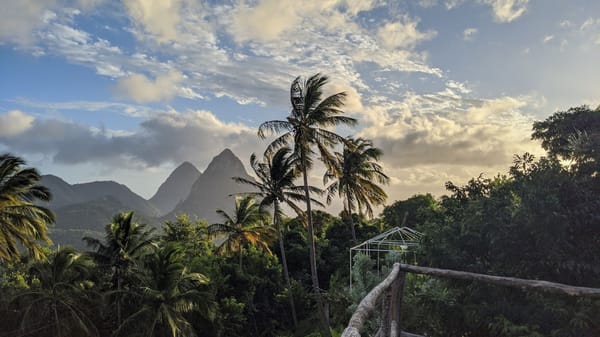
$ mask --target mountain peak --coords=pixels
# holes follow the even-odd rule
[[[173,210],[176,205],[187,197],[189,194],[191,187],[201,174],[199,170],[194,165],[187,161],[185,161],[176,168],[160,186],[156,193],[149,201],[160,210],[163,215]]]
[[[184,171],[199,171],[193,164],[188,161],[185,161],[182,163],[175,169],[171,175],[175,172]]]
[[[214,222],[219,220],[215,211],[216,209],[231,210],[233,203],[233,199],[229,195],[248,191],[249,187],[238,183],[231,178],[236,177],[242,177],[246,179],[252,179],[247,173],[241,160],[229,149],[226,149],[214,157],[202,175],[196,181],[191,188],[189,195],[184,201],[177,205],[173,211],[164,218],[171,219],[177,214],[185,213],[189,215],[195,215],[205,219],[210,223]]]
[[[238,175],[246,172],[243,164],[241,161],[230,149],[227,148],[213,158],[206,169],[204,173],[205,174],[213,175],[214,174],[222,175],[223,173],[227,174],[233,172],[234,172]]]

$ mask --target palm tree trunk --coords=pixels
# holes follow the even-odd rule
[[[56,301],[52,304],[54,313],[55,320],[57,337],[61,337],[60,321],[58,316],[57,307]]]
[[[292,290],[291,280],[289,274],[284,244],[283,235],[281,229],[281,220],[279,212],[279,204],[276,199],[274,202],[274,215],[275,225],[279,238],[279,242],[282,262],[284,275],[289,295],[289,299],[294,328],[297,328],[297,319],[295,305]]]
[[[121,301],[121,277],[120,268],[118,265],[116,268],[117,288],[117,327],[120,327],[122,323]]]
[[[328,316],[326,312],[320,291],[316,261],[316,250],[315,246],[313,225],[312,218],[312,214],[308,181],[307,172],[306,158],[304,153],[301,153],[301,161],[303,176],[304,187],[307,210],[306,214],[308,231],[309,249],[311,275],[313,290],[317,303],[320,319],[325,337],[331,337]]]
[[[240,271],[242,271],[242,263],[243,253],[241,243],[240,243],[238,247],[239,253],[239,263]]]
[[[355,243],[357,240],[356,233],[353,220],[352,212],[352,208],[350,202],[350,200],[347,193],[346,202],[347,205],[345,205],[346,215],[349,221],[349,224],[351,228],[352,238]]]

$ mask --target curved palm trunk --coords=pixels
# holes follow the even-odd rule
[[[328,318],[320,291],[316,261],[316,251],[314,239],[314,234],[312,218],[312,214],[308,184],[306,158],[304,153],[301,153],[301,161],[306,202],[307,210],[307,221],[309,245],[310,265],[313,290],[316,300],[323,331],[326,337],[331,337]]]
[[[274,217],[276,229],[278,233],[281,256],[283,268],[284,275],[289,294],[289,299],[294,328],[297,328],[297,318],[294,300],[292,292],[292,288],[291,281],[289,274],[284,244],[283,236],[281,230],[281,220],[279,212],[279,203],[276,201],[274,201]]]

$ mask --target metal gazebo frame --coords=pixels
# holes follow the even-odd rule
[[[380,258],[380,253],[399,252],[403,254],[410,253],[415,253],[420,244],[423,234],[413,229],[406,227],[394,227],[359,244],[351,248],[349,252],[350,285],[350,289],[352,289],[352,275],[353,257],[358,253],[362,253],[371,256],[371,253],[377,253],[377,269],[380,270],[380,266],[379,262]]]

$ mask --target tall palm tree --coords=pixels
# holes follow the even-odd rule
[[[46,330],[53,330],[53,336],[58,337],[79,335],[92,336],[98,336],[98,332],[93,322],[86,313],[82,305],[87,302],[91,284],[88,278],[93,265],[89,256],[77,252],[71,247],[60,248],[47,261],[35,263],[30,270],[31,275],[39,279],[38,286],[17,296],[14,302],[25,303],[21,326],[27,334],[26,328],[36,324],[32,322],[41,322],[45,323]]]
[[[114,216],[111,223],[105,225],[105,234],[104,241],[90,237],[84,237],[83,239],[89,247],[96,250],[90,253],[101,267],[112,268],[112,276],[113,290],[117,290],[116,294],[117,314],[117,323],[119,326],[122,322],[121,293],[124,278],[134,262],[139,259],[152,248],[156,248],[156,236],[154,236],[154,229],[149,229],[144,225],[133,221],[134,212],[123,212]]]
[[[266,225],[268,214],[260,208],[253,196],[236,197],[234,214],[230,215],[220,209],[216,211],[225,222],[212,224],[208,228],[209,233],[222,241],[218,247],[219,252],[239,253],[239,265],[242,270],[242,259],[244,246],[252,245],[270,253],[268,245],[274,235],[272,228]],[[217,237],[224,234],[222,238]]]
[[[54,214],[46,208],[33,203],[37,201],[48,201],[52,198],[49,190],[45,187],[37,185],[41,178],[37,170],[33,168],[22,168],[25,163],[24,159],[8,154],[2,154],[0,158],[0,261],[4,260],[8,261],[17,259],[19,255],[19,245],[27,249],[34,258],[39,259],[45,257],[39,243],[43,242],[50,243],[47,233],[47,226],[55,221]]]
[[[320,292],[317,269],[310,194],[308,179],[308,171],[312,165],[312,157],[316,154],[314,150],[315,146],[325,164],[330,165],[335,159],[329,148],[344,141],[343,137],[328,129],[342,124],[351,126],[357,123],[355,119],[345,116],[341,108],[346,95],[343,91],[322,99],[323,88],[328,82],[328,77],[317,73],[302,83],[299,77],[294,80],[290,89],[292,108],[290,115],[284,120],[267,121],[260,125],[258,132],[259,137],[264,138],[269,134],[283,132],[283,134],[274,140],[268,147],[266,152],[273,152],[284,145],[292,143],[295,155],[299,158],[299,165],[303,178],[306,206],[306,220],[308,232],[312,286],[316,297],[324,334],[329,335],[329,326],[328,319]]]
[[[373,216],[372,205],[382,205],[388,196],[378,184],[387,184],[390,178],[383,173],[383,169],[377,162],[383,153],[379,148],[373,147],[372,141],[360,138],[356,139],[348,137],[344,145],[342,153],[335,152],[336,160],[328,169],[324,176],[324,183],[334,180],[327,188],[327,202],[329,203],[337,193],[344,202],[344,215],[348,218],[352,231],[352,238],[356,242],[356,234],[352,217],[352,212],[357,209],[362,216],[364,210],[369,217]]]
[[[210,310],[211,304],[207,299],[210,295],[201,288],[210,281],[204,274],[190,272],[183,262],[184,258],[184,252],[180,245],[173,243],[168,243],[155,252],[144,257],[144,269],[140,268],[141,284],[132,291],[127,291],[128,295],[138,298],[140,308],[126,319],[114,334],[118,336],[131,336],[134,330],[135,336],[148,337],[157,336],[188,337],[197,335],[184,314],[197,310],[207,314]]]
[[[300,215],[304,213],[295,203],[295,201],[303,201],[305,197],[303,190],[303,186],[296,186],[294,182],[299,176],[300,172],[297,168],[297,164],[298,158],[293,156],[289,147],[283,147],[274,153],[265,153],[262,162],[258,161],[255,154],[252,154],[250,158],[250,164],[258,180],[248,179],[240,177],[234,177],[235,182],[246,184],[255,187],[257,191],[244,193],[242,194],[256,196],[261,198],[260,206],[261,208],[273,206],[273,218],[274,226],[277,232],[281,255],[283,271],[287,286],[290,293],[289,298],[293,322],[295,327],[297,326],[297,320],[294,301],[291,291],[291,282],[289,274],[282,231],[281,228],[283,213],[280,206],[281,203],[285,204],[294,210]],[[310,186],[309,189],[315,193],[323,193],[320,189]],[[313,199],[313,202],[319,202]]]

